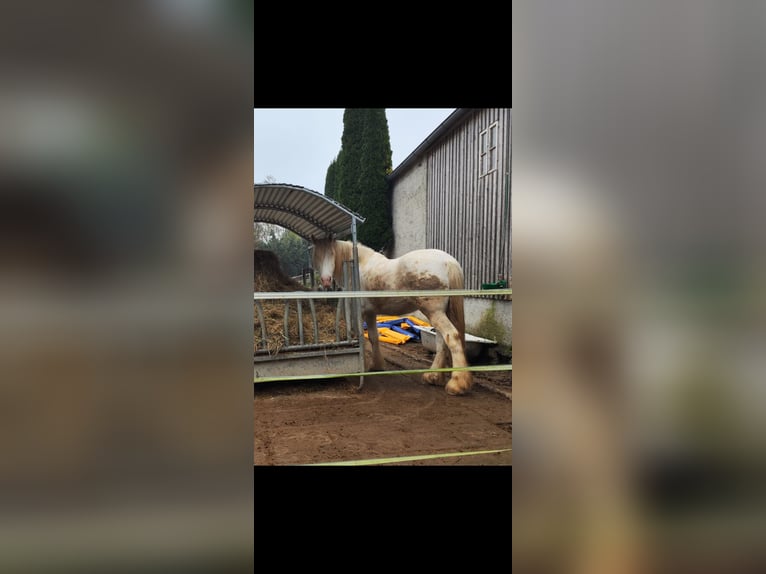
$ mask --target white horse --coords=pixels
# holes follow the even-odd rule
[[[462,289],[464,284],[462,268],[454,257],[443,251],[434,249],[416,250],[395,259],[390,259],[361,244],[357,244],[361,285],[361,290],[385,291],[432,290]],[[377,313],[394,315],[405,314],[418,310],[425,314],[437,332],[437,349],[432,368],[444,368],[447,362],[447,348],[451,356],[453,367],[466,367],[464,313],[463,296],[424,297],[370,298],[362,300],[362,314],[368,326],[369,337],[372,347],[372,370],[383,370],[383,360],[379,346],[376,318]],[[319,271],[322,284],[325,288],[330,287],[333,277],[341,284],[343,262],[353,260],[353,247],[351,242],[322,239],[314,240],[313,261],[314,268]],[[463,394],[471,388],[473,379],[470,371],[454,371],[444,388],[451,395]],[[423,380],[429,384],[442,385],[444,380],[444,373],[430,373],[423,374]]]

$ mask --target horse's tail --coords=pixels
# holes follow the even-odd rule
[[[465,352],[465,328],[464,305],[463,296],[449,296],[446,313],[448,318],[459,333],[462,348]],[[448,268],[449,289],[464,289],[464,278],[462,270],[459,265],[453,265]]]

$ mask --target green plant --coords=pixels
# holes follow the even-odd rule
[[[483,313],[479,322],[475,328],[476,333],[475,334],[481,337],[498,341],[504,341],[506,338],[506,327],[497,320],[495,310],[495,303],[493,300],[491,307]]]

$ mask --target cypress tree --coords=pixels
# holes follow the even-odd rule
[[[392,170],[392,156],[389,133],[385,109],[363,109],[351,108],[345,110],[341,152],[328,168],[325,183],[325,194],[365,217],[366,221],[359,229],[359,241],[376,250],[389,248],[393,241],[392,219],[390,196],[386,177]]]
[[[337,183],[338,195],[337,200],[354,211],[361,213],[361,197],[359,183],[360,173],[362,166],[365,120],[368,110],[359,108],[347,108],[344,112],[343,120],[344,125]]]
[[[324,190],[324,194],[328,197],[338,200],[337,195],[337,189],[338,157],[332,160],[332,161],[327,170]]]
[[[360,213],[367,217],[367,221],[360,227],[359,241],[377,250],[390,247],[393,241],[392,218],[390,196],[386,175],[392,171],[392,155],[387,121],[384,109],[368,109],[363,134],[362,157],[358,182],[360,198]]]

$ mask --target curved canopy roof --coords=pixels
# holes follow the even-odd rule
[[[326,196],[317,192],[300,186],[280,183],[254,184],[254,222],[260,222],[277,224],[290,230],[310,241],[314,238],[323,238],[329,235],[344,236],[351,233],[352,221],[364,222],[365,218]]]

